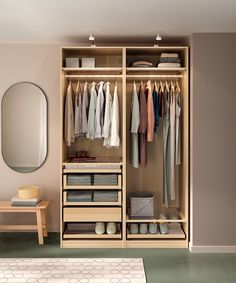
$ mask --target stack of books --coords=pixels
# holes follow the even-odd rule
[[[11,199],[12,205],[12,206],[17,207],[33,207],[37,205],[41,200],[40,198],[26,198],[28,199],[24,198],[14,197]]]

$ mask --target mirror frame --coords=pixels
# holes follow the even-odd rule
[[[12,170],[17,173],[23,174],[30,173],[34,172],[42,167],[46,161],[48,156],[48,99],[45,92],[40,86],[35,83],[28,81],[21,81],[11,85],[11,86],[7,88],[2,97],[1,102],[1,151],[2,157],[6,165]],[[35,86],[40,89],[45,98],[46,102],[46,116],[47,120],[46,135],[46,154],[44,160],[39,167],[31,171],[24,172],[20,172],[13,169],[7,162],[4,157],[3,152],[3,102],[4,98],[7,93],[9,89],[19,84],[23,84],[21,83],[26,83]]]

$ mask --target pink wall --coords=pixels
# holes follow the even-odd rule
[[[17,194],[18,187],[24,185],[36,185],[41,186],[42,198],[50,200],[51,202],[48,212],[48,216],[49,230],[54,231],[59,230],[59,197],[60,163],[59,159],[60,155],[60,118],[59,114],[60,78],[60,46],[52,45],[0,45],[0,75],[1,79],[0,88],[0,100],[8,87],[17,82],[24,81],[32,82],[38,85],[45,91],[48,102],[48,156],[43,166],[34,172],[24,174],[15,172],[6,165],[0,154],[0,200],[8,200]],[[0,223],[22,223],[29,224],[33,223],[35,216],[20,214],[4,214],[0,213]],[[0,147],[1,145],[1,137],[0,139]]]

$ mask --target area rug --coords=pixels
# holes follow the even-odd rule
[[[140,258],[5,258],[0,260],[0,283],[146,283],[145,270],[144,272],[143,260]]]

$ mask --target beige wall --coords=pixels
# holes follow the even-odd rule
[[[60,144],[59,113],[59,98],[60,92],[59,88],[60,84],[59,80],[60,56],[60,47],[53,45],[0,45],[0,75],[1,79],[0,88],[0,100],[9,86],[17,82],[24,81],[30,81],[40,86],[46,94],[48,101],[48,156],[43,166],[34,172],[24,174],[15,172],[6,165],[0,154],[0,200],[6,200],[16,195],[18,187],[26,184],[39,185],[41,188],[43,198],[51,200],[48,216],[50,230],[58,230],[59,228],[59,163]],[[27,215],[27,220],[23,214],[12,215],[0,214],[0,223],[9,222],[15,223],[24,222],[31,223],[35,217]]]
[[[236,173],[235,169],[236,155],[236,90],[235,86],[236,80],[235,74],[236,58],[236,34],[193,34],[191,43],[192,75],[191,83],[192,87],[191,107],[192,125],[191,135],[192,181],[191,185],[192,193],[192,244],[195,246],[223,246],[236,245],[236,228],[235,224],[236,208]]]

